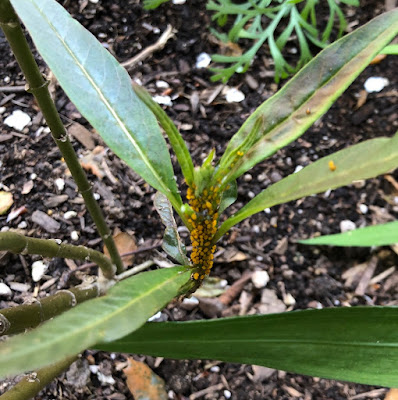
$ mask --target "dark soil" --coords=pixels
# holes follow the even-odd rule
[[[347,285],[342,274],[354,265],[368,262],[375,253],[379,259],[374,276],[397,264],[397,254],[389,247],[376,249],[308,247],[296,243],[296,239],[339,232],[341,220],[351,220],[357,227],[395,220],[398,214],[396,174],[388,176],[361,182],[320,195],[274,207],[267,213],[263,212],[240,224],[220,244],[221,249],[240,251],[242,261],[234,261],[229,252],[220,251],[212,275],[226,280],[230,286],[248,270],[266,270],[271,278],[266,288],[275,292],[281,300],[286,292],[295,299],[295,304],[287,305],[288,309],[298,309],[355,305],[397,305],[398,271],[381,281],[370,285],[362,296],[355,294],[355,285]],[[222,94],[207,102],[218,84],[210,82],[208,70],[195,68],[196,56],[201,52],[214,53],[220,49],[206,28],[211,22],[203,2],[192,0],[183,5],[164,4],[157,11],[145,12],[138,0],[90,1],[60,2],[122,62],[154,43],[169,23],[177,30],[175,37],[162,49],[131,71],[132,78],[140,81],[154,94],[161,94],[166,89],[155,86],[159,80],[167,82],[174,106],[165,108],[182,132],[196,163],[200,163],[213,147],[219,157],[228,141],[254,109],[279,89],[269,72],[272,61],[266,47],[262,49],[247,74],[234,76],[227,85],[243,90],[246,99],[240,103],[227,103]],[[6,107],[0,116],[3,120],[16,109],[21,109],[33,118],[32,124],[20,133],[3,125],[0,132],[0,173],[2,190],[12,191],[15,209],[25,206],[27,212],[7,223],[6,215],[0,217],[0,229],[15,229],[29,236],[47,238],[52,237],[101,249],[101,245],[92,222],[58,151],[31,96],[12,87],[24,85],[24,80],[4,38],[0,35],[0,87],[11,87],[8,92],[0,89],[0,107]],[[319,158],[352,144],[375,137],[394,135],[398,125],[397,58],[390,56],[378,64],[368,67],[328,112],[301,138],[251,170],[240,179],[238,200],[231,208],[232,213],[270,184]],[[205,398],[210,399],[244,399],[349,399],[358,394],[373,391],[361,397],[381,399],[388,390],[274,371],[263,378],[253,377],[253,366],[201,361],[178,361],[138,356],[163,378],[171,399]],[[89,174],[111,227],[134,234],[139,246],[152,245],[162,238],[162,227],[152,205],[154,191],[108,150],[103,158],[110,171],[102,178]],[[71,373],[62,376],[36,397],[42,399],[132,399],[121,370],[127,356],[87,351],[83,356],[88,363],[98,365],[101,372],[114,378],[115,384],[103,384],[92,372],[80,388]],[[63,285],[71,266],[59,259],[51,260],[48,272],[39,285],[31,280],[29,266],[40,257],[5,255],[0,260],[0,280],[9,285],[13,282],[28,284],[23,291],[13,290],[10,297],[0,297],[0,307],[18,305],[34,296],[45,296]],[[240,296],[222,311],[222,315],[238,315],[244,306],[246,313],[258,312],[262,294],[249,280]],[[217,317],[213,310],[202,306],[188,312],[175,303],[162,312],[162,319],[179,320]],[[348,9],[350,27],[354,28],[384,11],[384,1],[372,0],[360,9]],[[369,76],[383,76],[391,82],[381,93],[369,94],[365,105],[356,110],[357,98]],[[65,125],[75,122],[90,127],[58,87],[55,98]],[[36,210],[43,211],[61,224],[56,234],[49,233],[31,220]],[[66,285],[78,283],[93,270],[74,273]],[[72,137],[75,150],[81,155],[88,150]],[[135,260],[136,264],[158,253],[140,253]],[[61,190],[54,184],[57,177],[65,180],[65,188]],[[64,219],[64,213],[73,210],[78,214],[72,219]],[[79,233],[78,242],[70,240],[73,230]],[[30,180],[34,184],[27,194],[24,187]],[[207,393],[195,398],[195,393],[207,388]],[[6,390],[8,383],[2,382],[0,390]],[[97,145],[102,140],[93,134]],[[47,68],[39,61],[44,73]]]

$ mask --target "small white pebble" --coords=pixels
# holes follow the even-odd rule
[[[1,108],[0,106],[0,114],[2,114],[6,111],[6,107],[2,106]]]
[[[263,257],[259,255],[257,255],[256,258],[256,260],[260,262],[263,261]]]
[[[210,368],[210,371],[213,372],[217,373],[220,372],[220,367],[218,366],[214,366]]]
[[[18,228],[21,229],[25,229],[27,227],[27,223],[26,221],[22,221],[18,224]]]
[[[168,393],[168,398],[172,400],[175,399],[175,396],[173,391],[171,390],[169,390]]]
[[[39,282],[41,280],[48,268],[48,267],[49,266],[42,261],[41,260],[34,262],[32,265],[32,270],[31,272],[33,281],[35,282]]]
[[[10,230],[11,229],[7,226],[3,226],[2,228],[1,226],[0,232],[6,232]]]
[[[262,182],[267,179],[267,174],[265,173],[260,173],[262,174],[258,175],[257,180],[260,182]]]
[[[169,88],[169,84],[166,82],[162,80],[159,80],[158,82],[157,80],[155,84],[157,88],[161,88],[166,89],[164,88]]]
[[[98,4],[99,0],[89,0],[90,2],[94,4]]]
[[[227,400],[231,398],[232,397],[232,393],[228,390],[224,390],[223,392],[224,396]]]
[[[294,297],[289,293],[287,293],[284,297],[284,299],[283,300],[286,306],[292,306],[296,304],[296,301]]]
[[[9,78],[11,77],[7,76],[2,80],[6,83],[9,83],[11,79]]]
[[[389,80],[385,78],[381,77],[370,77],[365,81],[364,86],[365,89],[368,93],[379,92],[389,85]]]
[[[252,228],[252,231],[255,233],[260,233],[260,227],[258,225],[254,225]]]
[[[68,211],[64,213],[64,219],[68,220],[73,218],[77,216],[77,212],[73,211]]]
[[[33,173],[31,175],[30,173],[30,178],[31,180],[35,180],[37,178],[37,174]]]
[[[74,241],[78,241],[79,239],[79,233],[76,231],[72,231],[71,234],[71,239]]]
[[[256,270],[252,275],[251,279],[254,286],[258,289],[264,288],[266,286],[270,279],[268,274],[266,271],[260,270]]]
[[[181,304],[181,308],[185,309],[186,310],[192,310],[199,305],[199,300],[195,297],[193,296],[189,298],[184,298],[184,299]]]
[[[160,311],[158,312],[147,320],[147,321],[151,322],[149,321],[153,321],[159,319],[161,317],[161,313]]]
[[[98,379],[102,384],[107,385],[114,385],[116,382],[114,378],[110,375],[105,375],[98,371],[97,374]]]
[[[199,69],[208,67],[211,62],[211,58],[210,55],[204,52],[203,52],[199,54],[196,59],[196,63],[195,67]]]
[[[97,365],[89,365],[89,367],[90,371],[94,374],[97,374],[99,370],[99,366]]]
[[[56,186],[59,191],[63,191],[65,187],[65,183],[64,179],[60,178],[57,178],[54,182]]]
[[[172,0],[172,3],[176,5],[181,5],[186,3],[186,0]]]
[[[342,233],[356,229],[356,226],[354,222],[350,220],[342,220],[340,223],[340,229]]]
[[[245,98],[245,96],[243,92],[235,88],[230,88],[227,92],[225,98],[228,103],[239,102],[243,101]]]
[[[247,194],[250,199],[251,197],[251,199],[255,197],[255,193],[251,191],[250,190]]]
[[[252,175],[248,174],[245,174],[243,177],[243,178],[245,182],[249,182],[253,179]]]
[[[220,281],[219,284],[220,288],[224,288],[227,287],[228,283],[228,281],[224,279]]]
[[[298,172],[304,168],[302,165],[297,165],[293,173],[297,173]]]
[[[303,210],[302,209],[298,209],[297,212],[299,215],[303,214]]]
[[[31,122],[31,119],[29,115],[24,112],[20,110],[16,110],[4,120],[4,124],[10,127],[18,130],[21,131]]]
[[[11,289],[4,283],[0,283],[0,296],[10,296],[12,293]]]
[[[360,204],[359,207],[361,213],[363,214],[367,214],[368,212],[368,206],[364,204]]]
[[[99,200],[101,197],[98,193],[94,193],[93,195],[95,200]]]
[[[267,214],[270,214],[271,213],[271,209],[270,208],[266,208],[265,210],[264,208],[264,212]]]
[[[157,95],[153,97],[153,100],[157,103],[163,105],[172,106],[173,104],[170,96],[165,96]]]

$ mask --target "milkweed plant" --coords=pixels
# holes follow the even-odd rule
[[[109,231],[87,184],[43,79],[30,52],[18,19],[22,20],[37,49],[70,99],[112,150],[157,191],[154,204],[165,227],[163,249],[177,263],[175,267],[149,271],[127,277],[116,250],[109,258],[97,251],[56,241],[26,237],[11,230],[0,234],[0,249],[18,253],[79,259],[90,259],[98,264],[102,272],[97,281],[59,292],[30,304],[3,309],[0,313],[0,333],[9,337],[0,343],[0,376],[5,377],[34,370],[38,380],[24,379],[9,391],[11,398],[29,398],[70,364],[86,348],[186,359],[211,359],[260,365],[310,375],[376,385],[397,387],[398,345],[398,311],[396,307],[360,307],[294,311],[279,314],[233,317],[207,321],[146,323],[150,317],[174,298],[192,294],[211,273],[217,242],[235,225],[254,214],[273,206],[388,172],[398,166],[398,136],[371,139],[329,155],[269,186],[231,216],[227,209],[237,199],[237,179],[244,173],[299,137],[330,108],[334,102],[369,63],[398,34],[398,9],[383,14],[324,49],[278,92],[258,107],[232,138],[219,159],[212,150],[201,165],[195,166],[181,135],[166,113],[141,86],[132,83],[128,73],[102,45],[54,0],[0,0],[0,22],[6,37],[26,77],[30,92],[34,95],[76,182],[102,238],[112,248]],[[175,215],[190,231],[190,255],[178,234]],[[181,188],[176,183],[166,138],[175,154],[182,171]]]

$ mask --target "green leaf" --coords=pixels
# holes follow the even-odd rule
[[[186,144],[176,126],[159,104],[154,101],[151,96],[143,87],[133,83],[133,88],[138,97],[141,99],[154,114],[170,140],[170,143],[176,155],[186,182],[190,186],[193,181],[193,169],[194,169],[192,160]]]
[[[60,361],[67,356],[76,354],[100,341],[105,342],[118,339],[139,328],[150,317],[176,296],[180,294],[180,287],[189,280],[190,274],[185,268],[179,267],[146,272],[120,282],[110,289],[107,295],[83,303],[35,329],[25,334],[12,337],[0,344],[0,377],[10,376],[16,374],[21,373]]]
[[[339,151],[321,159],[272,185],[255,197],[241,209],[222,224],[213,240],[216,241],[235,224],[252,215],[272,206],[288,202],[306,196],[322,192],[349,184],[356,180],[368,179],[398,167],[398,132],[393,138],[380,138],[368,140]]]
[[[219,214],[220,214],[236,201],[238,194],[238,190],[236,181],[232,181],[229,185],[229,188],[222,193],[222,195],[219,210],[218,209]]]
[[[241,128],[232,138],[221,160],[218,178],[223,178],[225,182],[235,179],[252,167],[302,135],[316,120],[328,110],[333,103],[369,63],[374,57],[398,32],[398,8],[379,16],[360,28],[329,46],[309,63],[276,94],[261,105],[246,121]],[[256,142],[231,169],[231,157],[251,133],[260,117],[264,120]]]
[[[162,247],[165,252],[182,265],[190,265],[190,261],[186,255],[186,251],[185,246],[182,241],[178,233],[177,226],[173,214],[173,210],[169,201],[166,196],[159,192],[157,192],[155,196],[154,203],[155,208],[160,216],[163,223],[166,227],[163,239]]]
[[[259,365],[313,376],[350,381],[366,384],[397,387],[398,383],[397,367],[398,363],[398,309],[394,307],[354,307],[348,308],[296,311],[278,314],[219,319],[210,321],[198,321],[174,323],[149,323],[136,332],[115,342],[98,345],[95,349],[117,352],[126,352],[180,359],[212,359],[229,362]]]
[[[393,55],[398,55],[398,44],[392,44],[383,48],[380,54]]]
[[[398,222],[391,222],[388,223],[361,228],[339,234],[327,235],[305,240],[300,240],[299,243],[310,245],[321,245],[342,246],[346,247],[353,246],[383,246],[398,243]]]
[[[76,21],[54,0],[12,0],[12,4],[28,30],[38,50],[73,103],[97,131],[112,150],[152,186],[166,195],[176,208],[182,204],[177,188],[167,146],[155,118],[133,91],[130,77],[124,68],[120,66],[114,57],[96,40],[94,36]]]

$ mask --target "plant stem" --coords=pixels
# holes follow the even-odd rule
[[[107,279],[111,279],[114,276],[115,268],[110,259],[100,252],[83,246],[77,246],[69,244],[59,243],[55,240],[30,238],[14,232],[9,231],[7,232],[0,232],[0,251],[5,250],[17,254],[37,254],[43,257],[56,257],[83,260],[91,260],[99,265],[104,275]]]
[[[41,299],[37,299],[30,304],[24,304],[0,310],[0,335],[8,335],[20,333],[37,326],[41,323],[58,315],[80,303],[96,297],[100,294],[99,287],[97,283],[89,285],[81,285],[68,290],[62,290],[50,296]]]
[[[7,392],[0,396],[0,400],[27,400],[35,397],[40,391],[65,370],[76,360],[78,356],[71,356],[59,362],[43,368],[26,376]]]
[[[30,50],[17,16],[9,1],[10,0],[0,0],[0,24],[20,67],[26,78],[29,87],[28,91],[33,94],[51,131],[53,138],[58,146],[85,202],[87,208],[107,249],[114,264],[116,265],[118,274],[122,272],[124,268],[119,254],[114,241],[101,210],[93,195],[91,186],[78,160],[77,156],[69,139],[53,101],[48,90],[48,82],[43,77],[38,67]]]

